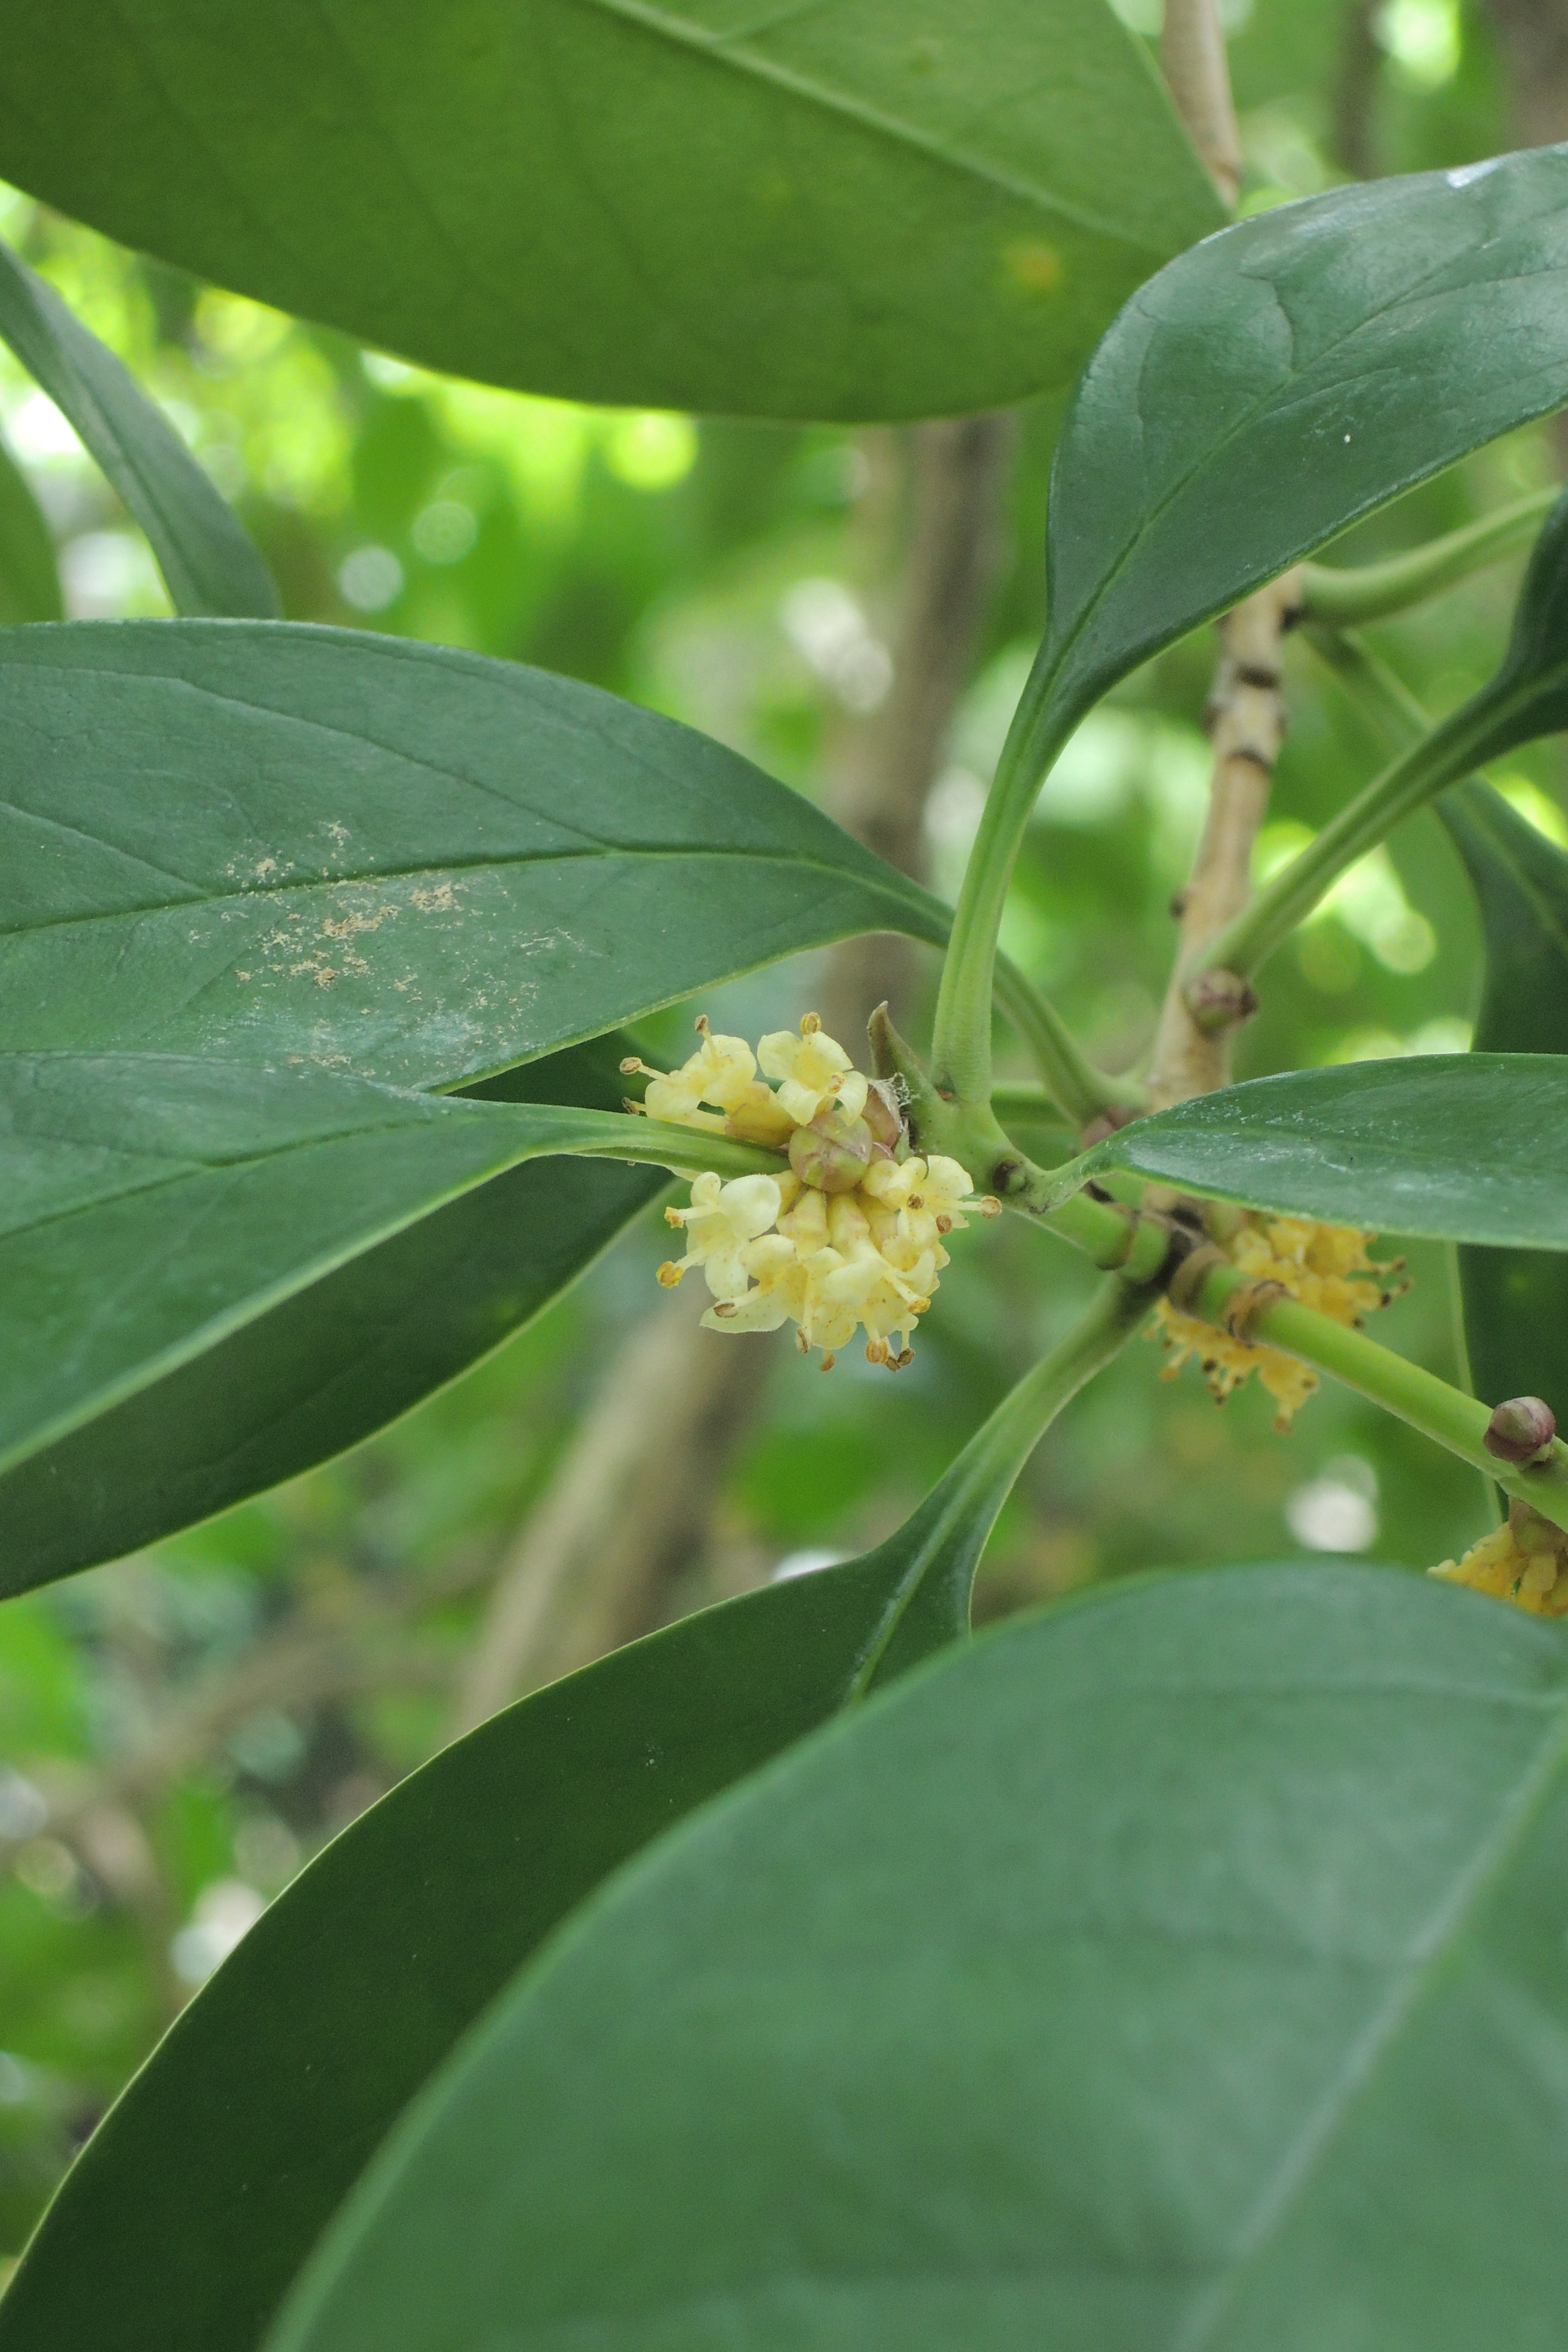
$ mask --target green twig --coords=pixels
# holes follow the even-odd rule
[[[1399,822],[1473,769],[1498,737],[1499,703],[1482,694],[1437,723],[1323,827],[1313,842],[1264,887],[1241,914],[1209,943],[1200,971],[1225,971],[1247,980],[1319,903],[1342,873],[1384,840]]]
[[[1350,1386],[1468,1463],[1559,1526],[1568,1528],[1568,1446],[1559,1440],[1542,1463],[1514,1468],[1492,1458],[1483,1444],[1491,1408],[1358,1332],[1289,1298],[1263,1308],[1247,1319],[1247,1336],[1280,1348]],[[1199,1285],[1187,1311],[1210,1323],[1222,1324],[1226,1306],[1251,1279],[1236,1266],[1214,1266]]]
[[[994,981],[996,999],[1032,1055],[1052,1100],[1079,1129],[1109,1110],[1146,1108],[1147,1094],[1134,1081],[1115,1077],[1099,1070],[1087,1058],[1057,1011],[1024,973],[1005,956],[997,956]]]
[[[1356,568],[1307,564],[1301,569],[1300,588],[1305,621],[1342,630],[1387,617],[1426,600],[1527,542],[1560,493],[1556,483],[1493,514],[1393,559]]]
[[[1343,630],[1312,627],[1306,632],[1314,651],[1333,672],[1351,697],[1380,730],[1393,748],[1403,750],[1432,730],[1432,718],[1403,681],[1360,637]]]
[[[921,1552],[904,1583],[903,1595],[911,1597],[926,1564],[964,1535],[978,1549],[1037,1443],[1068,1402],[1117,1353],[1152,1311],[1152,1297],[1113,1275],[1099,1290],[1062,1340],[1021,1380],[967,1444],[920,1507]],[[851,1696],[862,1696],[872,1685],[897,1633],[899,1612],[890,1617],[876,1647],[862,1664]]]

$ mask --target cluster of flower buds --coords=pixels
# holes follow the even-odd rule
[[[1387,1280],[1404,1264],[1377,1265],[1367,1255],[1371,1234],[1294,1217],[1240,1213],[1233,1230],[1215,1233],[1224,1254],[1250,1278],[1247,1297],[1286,1295],[1348,1327],[1358,1328],[1369,1312],[1388,1304],[1401,1286],[1390,1288]],[[1173,1379],[1190,1356],[1196,1356],[1214,1395],[1220,1403],[1253,1373],[1279,1407],[1274,1426],[1281,1433],[1288,1432],[1295,1413],[1319,1386],[1319,1376],[1297,1358],[1246,1336],[1243,1320],[1226,1330],[1185,1314],[1161,1299],[1152,1328],[1171,1353],[1161,1377]]]
[[[973,1214],[999,1214],[999,1202],[975,1198],[968,1172],[950,1158],[911,1155],[899,1103],[890,1087],[853,1069],[847,1052],[807,1013],[796,1033],[776,1032],[761,1039],[755,1056],[742,1039],[716,1034],[700,1019],[700,1045],[679,1071],[659,1074],[634,1057],[621,1066],[650,1078],[641,1108],[656,1118],[726,1134],[786,1153],[777,1173],[752,1173],[723,1183],[714,1172],[695,1179],[689,1207],[667,1209],[667,1220],[684,1233],[686,1255],[659,1267],[658,1279],[672,1287],[692,1267],[700,1267],[714,1302],[701,1321],[720,1332],[768,1331],[793,1320],[801,1349],[821,1349],[824,1370],[863,1327],[868,1360],[898,1370],[912,1360],[911,1334],[950,1259],[943,1241]]]

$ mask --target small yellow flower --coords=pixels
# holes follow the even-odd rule
[[[1255,1282],[1278,1283],[1291,1297],[1348,1327],[1358,1327],[1365,1315],[1388,1301],[1382,1277],[1394,1269],[1376,1265],[1366,1254],[1371,1234],[1294,1217],[1266,1217],[1249,1213],[1226,1244],[1230,1259]],[[1150,1334],[1159,1334],[1171,1356],[1161,1377],[1173,1380],[1190,1356],[1197,1358],[1215,1400],[1221,1402],[1253,1373],[1280,1407],[1274,1426],[1286,1433],[1296,1412],[1319,1386],[1318,1375],[1297,1359],[1263,1342],[1253,1342],[1180,1311],[1162,1298]]]
[[[759,1042],[758,1061],[764,1075],[780,1082],[776,1098],[796,1125],[808,1126],[830,1102],[838,1101],[850,1118],[858,1118],[864,1109],[868,1087],[868,1078],[853,1069],[847,1051],[821,1029],[814,1014],[804,1018],[799,1034],[784,1031],[766,1034]]]
[[[659,1280],[672,1287],[690,1266],[701,1266],[710,1293],[720,1300],[740,1299],[751,1280],[743,1258],[744,1245],[774,1226],[788,1192],[798,1181],[786,1171],[777,1178],[764,1174],[747,1175],[722,1184],[716,1173],[702,1173],[693,1182],[690,1207],[666,1209],[666,1222],[686,1230],[687,1248],[683,1260],[659,1267]]]
[[[1529,1613],[1556,1617],[1568,1614],[1568,1536],[1533,1512],[1516,1505],[1508,1521],[1469,1548],[1459,1560],[1447,1559],[1429,1570],[1427,1574],[1513,1603]]]

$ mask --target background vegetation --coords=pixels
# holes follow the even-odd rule
[[[483,1707],[688,1608],[864,1548],[894,1526],[1031,1359],[1066,1325],[1091,1277],[1052,1241],[1007,1222],[957,1256],[900,1389],[847,1355],[830,1379],[770,1342],[692,1341],[693,1301],[663,1301],[650,1276],[666,1245],[653,1208],[572,1293],[474,1373],[350,1457],[166,1545],[11,1603],[0,1624],[0,2248],[16,2248],[68,2156],[194,1986],[318,1844]],[[706,729],[835,810],[848,810],[886,709],[900,615],[895,591],[936,444],[921,433],[770,427],[579,408],[431,377],[132,256],[19,196],[0,192],[0,230],[132,365],[247,518],[297,620],[346,621],[541,664],[608,687]],[[1137,1345],[1042,1447],[988,1552],[978,1606],[990,1614],[1136,1565],[1342,1550],[1423,1564],[1460,1549],[1486,1522],[1479,1481],[1369,1405],[1326,1389],[1287,1440],[1265,1434],[1268,1401],[1247,1391],[1218,1413],[1193,1370],[1170,1386]],[[1202,636],[1152,665],[1090,720],[1048,783],[1021,868],[1008,940],[1101,1062],[1123,1067],[1146,1046],[1207,776],[1201,720],[1213,653]],[[1553,128],[1490,17],[1447,0],[1237,0],[1231,50],[1253,210],[1372,173],[1466,163]],[[1477,984],[1479,940],[1466,881],[1434,819],[1423,815],[1349,877],[1290,951],[1300,986],[1275,989],[1243,1044],[1238,1073],[1463,1046]],[[922,851],[938,888],[951,891],[1042,614],[1043,514],[1057,409],[1043,404],[1011,429],[993,575],[973,672],[924,814]],[[45,395],[0,359],[4,441],[48,520],[70,614],[153,614],[168,609],[147,550]],[[1290,732],[1261,854],[1281,857],[1377,764],[1378,749],[1304,646],[1289,664]],[[1515,582],[1508,565],[1378,636],[1416,692],[1446,708],[1493,667]],[[1547,428],[1500,444],[1357,533],[1336,561],[1425,538],[1552,478],[1557,456]],[[754,1034],[844,985],[843,972],[783,967],[705,1000],[716,1024]],[[1443,1252],[1429,1249],[1383,1336],[1452,1377],[1452,1303]],[[1556,742],[1497,779],[1523,814],[1568,845]],[[24,530],[0,518],[0,605],[18,618],[41,593]],[[1060,1258],[1046,1306],[1017,1272],[1037,1249]],[[651,1059],[686,1034],[689,1009],[639,1034]],[[931,973],[889,963],[886,987],[917,1002]],[[1158,0],[1125,0],[1130,22],[1153,31]]]

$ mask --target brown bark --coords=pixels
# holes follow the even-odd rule
[[[1150,1075],[1151,1101],[1155,1109],[1228,1084],[1235,1026],[1251,1007],[1250,990],[1215,988],[1197,1008],[1189,1001],[1188,980],[1201,951],[1245,905],[1250,894],[1252,849],[1264,816],[1286,722],[1279,669],[1283,635],[1299,606],[1299,573],[1291,572],[1249,597],[1219,625],[1222,647],[1209,712],[1215,757],[1210,803],[1190,882],[1176,900],[1181,943],[1162,1013]]]

